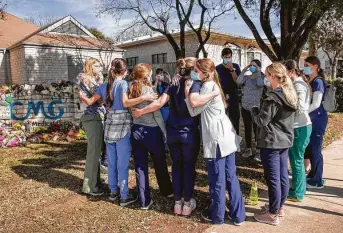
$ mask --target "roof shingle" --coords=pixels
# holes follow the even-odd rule
[[[31,34],[39,29],[39,27],[24,20],[17,17],[6,12],[5,12],[2,20],[0,20],[0,48],[7,48]]]

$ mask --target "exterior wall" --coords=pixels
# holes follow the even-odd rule
[[[72,58],[77,60],[78,63],[82,64],[87,58],[92,57],[99,59],[103,65],[104,69],[104,73],[107,73],[108,68],[111,62],[115,58],[122,57],[122,54],[114,51],[109,51],[91,50],[85,49],[63,48],[48,48],[36,46],[28,46],[24,48],[25,52],[24,66],[25,70],[23,78],[19,81],[22,83],[35,84],[57,82],[61,80],[68,80],[68,57],[72,56]],[[69,77],[70,81],[72,81],[74,77]]]
[[[126,51],[124,55],[125,58],[138,57],[138,62],[152,63],[152,54],[167,53],[167,57],[168,63],[175,62],[175,56],[174,52],[172,48],[167,40],[153,42],[142,44],[140,44],[128,47],[123,47]],[[238,46],[233,46],[234,51],[233,58],[233,62],[240,64],[243,69],[247,64],[247,58],[246,54],[253,51],[260,52],[262,59],[262,70],[264,71],[265,67],[272,63],[267,56],[261,51],[257,49],[251,50],[247,50],[248,46],[240,43],[234,43]],[[205,46],[208,53],[208,58],[212,59],[216,65],[220,64],[222,61],[221,55],[221,51],[224,47],[224,45],[230,42],[224,39],[210,39],[208,43]],[[194,35],[190,35],[186,37],[186,56],[194,56],[197,48],[198,44]],[[199,58],[203,57],[201,52]]]
[[[6,63],[5,58],[5,52],[4,50],[0,50],[0,84],[5,84],[6,80],[5,75],[5,67]]]
[[[165,41],[158,41],[153,43],[137,45],[131,47],[125,48],[126,52],[125,50],[124,56],[125,58],[138,57],[138,63],[152,63],[152,55],[155,54],[167,53],[167,62],[172,62],[176,60],[174,51],[170,45],[169,42]]]
[[[10,79],[12,82],[13,83],[23,83],[24,77],[24,62],[23,62],[25,58],[24,48],[19,47],[12,50],[11,49],[9,54],[10,64],[10,69],[11,73],[10,75]]]
[[[80,107],[80,101],[78,97],[76,86],[71,86],[64,90],[58,93],[56,92],[51,92],[43,94],[37,93],[34,89],[35,85],[25,85],[25,93],[21,93],[1,94],[2,103],[0,106],[0,125],[4,124],[8,126],[18,121],[18,122],[27,121],[39,123],[39,125],[47,125],[52,122],[57,120],[70,121],[74,123],[78,123],[83,111]],[[4,105],[7,96],[13,98],[12,102],[7,102],[8,107]],[[14,108],[10,108],[12,104]]]

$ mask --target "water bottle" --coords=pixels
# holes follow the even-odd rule
[[[254,182],[251,187],[250,194],[250,203],[253,207],[254,206],[258,204],[258,191],[257,184],[258,183]]]

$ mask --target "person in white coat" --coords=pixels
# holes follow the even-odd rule
[[[230,217],[233,221],[235,225],[241,225],[246,218],[244,202],[238,179],[236,175],[235,153],[239,148],[240,138],[233,127],[231,122],[225,112],[226,103],[224,96],[214,64],[210,59],[199,59],[196,63],[194,71],[191,72],[191,78],[193,81],[200,80],[202,84],[200,93],[193,93],[189,94],[186,88],[186,103],[189,111],[192,116],[201,114],[201,132],[203,143],[204,156],[206,163],[208,175],[211,203],[209,209],[202,213],[203,218],[215,224],[220,224],[224,223],[225,207],[225,192],[227,188],[230,199],[229,209],[230,213]],[[204,102],[199,96],[211,93],[216,90],[222,93],[208,102]]]

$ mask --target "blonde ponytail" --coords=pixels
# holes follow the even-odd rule
[[[266,68],[266,73],[269,74],[275,78],[276,78],[281,88],[286,99],[289,104],[296,108],[298,107],[298,97],[296,91],[295,91],[293,83],[291,79],[287,74],[287,70],[285,66],[283,64],[279,63],[273,63]]]
[[[298,106],[298,97],[296,91],[295,91],[293,83],[290,77],[286,76],[285,78],[284,76],[284,82],[279,84],[281,85],[281,87],[287,101],[293,106],[297,108]]]

